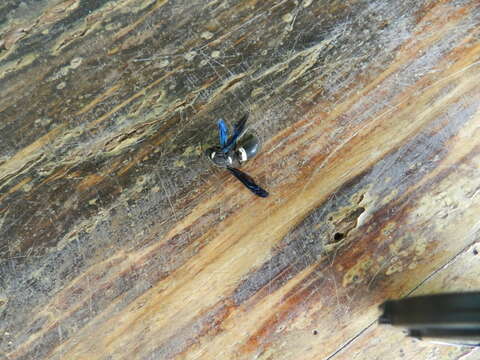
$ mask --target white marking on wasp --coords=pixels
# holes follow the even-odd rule
[[[243,147],[239,148],[238,150],[240,153],[240,161],[243,162],[247,160],[248,159],[246,151]]]
[[[228,159],[229,163],[232,164],[233,162],[232,158],[229,156]]]
[[[210,159],[214,159],[216,152],[212,152],[210,156],[212,158]]]

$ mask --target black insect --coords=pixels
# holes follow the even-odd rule
[[[256,184],[254,180],[248,175],[236,168],[257,154],[260,149],[260,144],[257,138],[252,135],[243,136],[245,125],[248,115],[247,113],[234,127],[233,134],[228,138],[228,127],[223,119],[218,120],[218,126],[220,146],[212,147],[206,150],[206,155],[215,165],[226,168],[251,191],[256,195],[262,197],[268,197],[268,192]],[[242,138],[238,143],[236,142]]]

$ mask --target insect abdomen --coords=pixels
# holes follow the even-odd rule
[[[260,148],[260,144],[258,140],[255,136],[251,135],[249,135],[245,137],[245,138],[239,145],[237,148],[236,152],[236,156],[239,162],[244,162],[250,159],[256,155],[259,152]]]

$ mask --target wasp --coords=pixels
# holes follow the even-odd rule
[[[237,167],[254,157],[260,150],[260,143],[257,137],[251,134],[244,136],[245,126],[248,116],[246,113],[234,126],[233,133],[229,138],[229,132],[228,127],[223,119],[219,119],[217,123],[219,136],[219,146],[210,147],[205,151],[206,156],[217,166],[225,168],[231,173],[246,187],[253,193],[260,197],[266,197],[270,194],[258,185],[255,182],[249,175],[239,170]]]

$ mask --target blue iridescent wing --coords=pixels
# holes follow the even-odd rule
[[[228,128],[224,120],[223,119],[219,119],[217,123],[218,127],[219,135],[219,139],[220,145],[223,149],[225,147],[227,143],[228,133]]]
[[[235,168],[227,167],[228,170],[240,181],[248,188],[251,192],[260,197],[266,197],[270,194],[268,192],[256,184],[252,178],[248,175],[241,171]]]
[[[238,138],[242,133],[245,127],[245,124],[248,118],[248,113],[242,117],[234,126],[234,131],[232,135],[228,140],[225,145],[226,146],[222,146],[224,152],[226,153],[232,149],[235,145]]]

